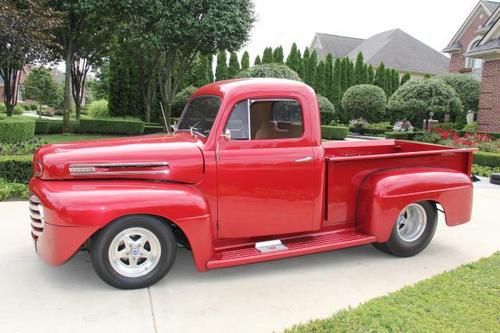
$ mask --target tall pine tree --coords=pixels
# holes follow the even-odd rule
[[[370,63],[367,68],[367,83],[370,84],[374,84],[374,80],[375,74],[373,66]]]
[[[374,80],[374,84],[379,87],[386,91],[386,85],[385,78],[386,80],[385,70],[385,66],[383,62],[381,62],[378,68],[377,68]]]
[[[310,53],[308,48],[306,47],[303,54],[301,67],[302,65],[303,67],[303,73],[301,77],[302,80],[307,83],[309,79],[309,63]]]
[[[284,47],[280,46],[276,48],[273,53],[273,61],[274,63],[283,64],[284,62],[284,55],[283,48]]]
[[[349,88],[352,86],[356,84],[356,80],[355,76],[354,65],[349,59],[350,58],[346,58],[348,66],[347,67],[347,88]]]
[[[340,99],[342,99],[342,97],[345,91],[349,88],[348,83],[348,71],[349,63],[348,65],[348,60],[346,57],[342,59],[341,64],[341,94]]]
[[[406,82],[410,80],[411,79],[411,75],[409,73],[405,73],[401,78],[400,85],[401,86]]]
[[[300,64],[300,60],[299,53],[296,43],[293,43],[289,54],[286,61],[286,65],[292,69],[293,70],[297,72],[299,71]]]
[[[325,65],[325,92],[324,96],[326,97],[333,103],[332,95],[333,87],[333,57],[331,53],[329,53],[326,58]]]
[[[249,69],[250,65],[250,61],[249,54],[247,51],[245,51],[242,56],[241,61],[241,68],[242,70],[246,70]]]
[[[238,74],[240,71],[240,66],[237,54],[235,53],[237,52],[232,52],[230,55],[228,71],[228,78],[235,78]]]
[[[259,65],[261,65],[262,64],[261,59],[259,55],[257,55],[254,61],[254,66]]]
[[[335,64],[333,72],[332,86],[331,97],[331,101],[335,106],[338,110],[339,108],[342,95],[342,87],[341,83],[342,77],[342,65],[340,57],[335,59]]]
[[[211,55],[206,56],[208,57],[207,69],[207,75],[209,80],[209,84],[211,82],[214,82],[213,62],[213,55],[209,54]]]
[[[314,87],[315,85],[316,92],[323,96],[327,95],[326,94],[326,91],[325,64],[323,60],[321,60],[318,65],[317,67],[316,76],[316,81]]]
[[[361,84],[365,83],[364,75],[363,73],[365,64],[364,63],[364,58],[362,52],[359,52],[357,55],[355,66],[355,84]]]
[[[309,58],[307,72],[308,70],[308,77],[306,83],[313,87],[315,87],[314,86],[316,82],[317,60],[317,54],[315,50],[314,49]]]
[[[263,54],[262,60],[262,64],[269,64],[274,62],[273,53],[273,51],[271,47],[266,47]]]
[[[217,59],[217,64],[216,68],[215,77],[216,81],[219,81],[224,80],[228,78],[227,55],[225,50],[218,52]]]

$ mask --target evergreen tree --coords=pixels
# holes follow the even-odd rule
[[[346,58],[347,62],[347,88],[348,88],[356,84],[356,80],[354,67],[354,63],[353,63],[348,59],[350,58]]]
[[[303,73],[301,77],[302,80],[307,83],[309,79],[309,68],[308,64],[309,64],[310,53],[308,48],[306,46],[306,50],[305,48],[302,59]]]
[[[207,55],[200,55],[196,70],[196,79],[197,79],[194,85],[194,86],[199,87],[201,87],[207,84],[212,82],[211,77],[210,79],[208,70],[209,66],[209,56]]]
[[[424,79],[428,79],[431,78],[431,75],[428,73],[424,75]]]
[[[120,92],[120,69],[119,60],[115,52],[111,54],[109,62],[109,90],[108,105],[109,113],[114,116],[119,114]]]
[[[374,84],[379,87],[386,91],[386,85],[385,78],[386,80],[385,71],[385,66],[383,62],[381,62],[378,68],[377,68],[374,80]]]
[[[297,72],[299,71],[300,63],[300,58],[298,49],[296,43],[293,43],[289,54],[286,60],[286,65],[292,69],[293,70]]]
[[[392,69],[387,69],[385,72],[385,92],[387,97],[389,97],[391,96],[393,92],[393,88],[392,83],[393,85],[393,80]]]
[[[237,54],[235,53],[237,52],[232,52],[230,55],[228,71],[228,78],[235,78],[240,71],[240,66]]]
[[[249,53],[246,51],[245,51],[242,56],[241,61],[241,70],[245,70],[249,69],[250,65]]]
[[[399,72],[393,69],[393,73],[392,78],[393,84],[392,82],[393,93],[398,89],[400,85],[399,76]]]
[[[261,59],[259,55],[257,55],[254,61],[254,66],[259,65],[261,65]]]
[[[316,79],[315,86],[316,92],[323,96],[327,95],[326,94],[326,80],[325,75],[326,73],[325,64],[323,60],[321,60],[318,65],[317,67],[316,74]]]
[[[301,79],[301,80],[305,82],[306,72],[306,68],[305,61],[302,59],[299,64],[298,74]]]
[[[283,48],[284,47],[280,46],[276,48],[273,53],[273,61],[274,63],[283,64],[284,62],[284,55]]]
[[[346,58],[342,58],[341,65],[341,94],[340,99],[341,99],[345,91],[349,88],[348,83],[348,59]]]
[[[262,64],[269,64],[274,62],[273,53],[273,51],[271,47],[266,47],[263,54],[262,60]]]
[[[359,52],[357,55],[355,66],[355,84],[361,84],[365,83],[363,71],[364,71],[364,66],[365,66],[364,62],[364,58],[362,52]]]
[[[316,81],[317,61],[317,54],[315,50],[314,49],[309,58],[308,64],[307,68],[308,76],[306,83],[313,87],[315,86]]]
[[[324,96],[326,97],[333,103],[332,95],[333,87],[333,57],[331,53],[329,53],[326,58],[325,67],[325,92]]]
[[[400,85],[401,86],[406,82],[411,79],[411,75],[409,73],[405,73],[401,78]]]
[[[374,79],[375,75],[373,66],[370,63],[367,68],[367,83],[370,84],[374,84]]]
[[[368,65],[366,63],[363,65],[362,74],[362,80],[361,84],[369,84],[368,79]]]
[[[341,60],[340,58],[336,58],[333,73],[331,99],[332,102],[338,110],[339,105],[341,104],[342,90],[341,82],[342,78],[341,79],[342,73],[342,65]]]
[[[225,50],[218,52],[217,59],[217,63],[215,75],[215,80],[218,81],[224,80],[228,78],[227,56],[227,55]]]

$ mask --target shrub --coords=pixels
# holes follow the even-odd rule
[[[35,124],[35,130],[34,134],[37,135],[44,135],[49,133],[49,121],[46,120],[36,119]]]
[[[440,142],[441,140],[441,136],[438,134],[434,132],[424,132],[421,134],[415,135],[413,139],[413,140],[421,142],[432,143],[436,144]]]
[[[419,81],[413,80],[408,81],[395,92],[389,100],[388,106],[389,114],[392,120],[401,119],[407,119],[417,126],[421,126],[424,119],[429,117],[429,113],[433,112],[435,119],[443,119],[445,113],[449,113],[454,116],[461,113],[463,109],[462,102],[453,88],[440,79],[431,78]]]
[[[11,199],[27,199],[28,197],[28,189],[26,185],[26,184],[19,183],[7,182],[3,179],[0,179],[0,201]]]
[[[348,135],[348,127],[340,126],[321,126],[322,138],[326,139],[335,140],[341,140],[345,139]]]
[[[494,167],[482,166],[475,164],[473,164],[472,167],[472,173],[475,175],[486,177],[488,177],[493,173],[500,173],[500,167]]]
[[[0,143],[10,143],[26,141],[30,139],[34,136],[35,128],[35,122],[34,120],[18,117],[8,117],[0,121]]]
[[[31,110],[34,111],[38,110],[38,106],[35,104],[31,104],[30,107]]]
[[[483,166],[496,167],[500,167],[500,153],[485,152],[479,151],[480,152],[476,152],[472,155],[474,156],[473,160],[474,164],[477,164]]]
[[[410,140],[412,133],[410,132],[385,132],[385,137],[388,139],[393,139],[406,140]]]
[[[2,113],[6,113],[6,108],[5,104],[1,101],[0,102],[0,112]]]
[[[321,95],[317,94],[316,96],[318,103],[321,119],[321,123],[322,125],[326,125],[330,124],[333,120],[335,111],[335,108],[333,104],[325,97]]]
[[[462,130],[465,132],[477,132],[477,128],[478,128],[477,122],[473,122],[470,124],[466,124],[463,128]]]
[[[277,78],[293,80],[297,81],[301,81],[299,75],[293,70],[287,66],[282,64],[271,63],[267,64],[258,65],[254,66],[247,70],[243,71],[238,74],[238,77],[243,78]]]
[[[24,109],[21,105],[17,105],[14,107],[13,114],[14,115],[22,115],[25,110]]]
[[[181,114],[187,102],[190,97],[198,88],[197,88],[193,86],[188,86],[175,95],[172,105],[172,116],[179,117]]]
[[[0,155],[29,155],[34,153],[36,149],[47,142],[42,142],[41,138],[32,138],[31,140],[23,142],[17,143],[4,143],[0,144]]]
[[[342,98],[342,106],[351,118],[357,118],[361,117],[370,122],[375,122],[381,119],[385,111],[387,98],[383,89],[377,86],[366,84],[351,86],[344,94]]]
[[[101,99],[102,100],[98,100],[94,101],[88,105],[87,110],[87,114],[92,118],[110,118],[111,116],[109,112],[108,103],[108,101]]]
[[[0,178],[1,178],[8,182],[16,182],[27,183],[32,175],[32,156],[21,155],[19,156],[0,156]]]
[[[101,134],[118,134],[135,135],[139,135],[143,133],[144,129],[144,124],[142,121],[133,119],[121,119],[112,118],[108,119],[80,119],[79,130],[80,133]]]
[[[478,110],[480,91],[480,82],[476,79],[468,75],[458,74],[442,74],[435,77],[444,81],[455,90],[462,103],[464,111],[472,110],[473,112]]]
[[[156,133],[163,132],[164,129],[162,125],[158,124],[147,124],[144,126],[144,130],[143,134],[151,134]]]

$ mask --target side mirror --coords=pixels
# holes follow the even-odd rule
[[[231,139],[231,131],[228,129],[227,129],[223,132],[225,133],[220,136],[226,141],[230,141]]]

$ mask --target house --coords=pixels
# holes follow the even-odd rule
[[[340,36],[322,33],[316,33],[312,42],[310,48],[316,50],[319,58],[324,59],[330,52],[335,57],[348,57],[354,61],[360,51],[362,52],[366,63],[370,64],[376,67],[382,62],[388,67],[395,69],[401,74],[410,73],[413,78],[420,78],[427,74],[440,74],[448,72],[449,58],[400,29],[394,29],[376,34],[367,39]]]
[[[462,73],[473,76],[481,80],[481,93],[477,120],[480,131],[500,133],[500,3],[492,1],[479,1],[443,51],[450,54],[449,72]]]

